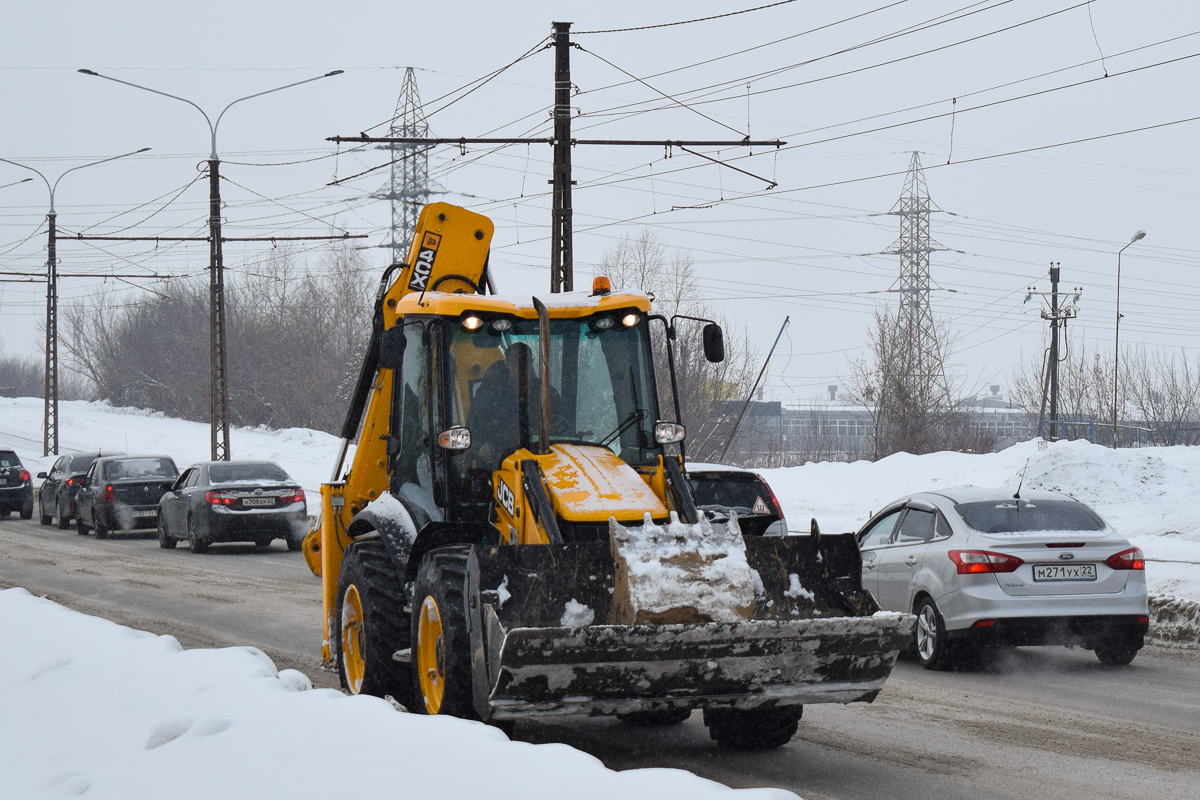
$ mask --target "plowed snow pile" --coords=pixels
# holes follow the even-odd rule
[[[768,789],[735,791],[680,770],[648,769],[613,772],[594,758],[564,745],[535,745],[511,742],[500,731],[477,722],[400,713],[384,700],[313,689],[307,678],[294,670],[277,671],[269,658],[252,648],[182,650],[175,638],[144,633],[67,609],[18,589],[0,591],[0,641],[4,642],[0,678],[0,797],[29,799],[82,795],[117,800],[285,798],[326,800],[340,796],[436,798],[650,800],[733,800],[797,800],[793,793]]]
[[[779,498],[792,530],[807,531],[810,518],[815,517],[825,532],[857,530],[875,510],[905,494],[967,486],[998,487],[1014,492],[1024,470],[1024,487],[1063,492],[1091,506],[1117,530],[1143,549],[1148,559],[1147,576],[1154,619],[1152,634],[1157,638],[1200,642],[1200,447],[1154,447],[1114,450],[1081,441],[1044,444],[1030,441],[993,454],[937,453],[919,456],[897,454],[876,462],[810,463],[806,466],[762,471]]]

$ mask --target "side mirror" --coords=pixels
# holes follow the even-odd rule
[[[379,364],[380,368],[395,370],[402,368],[403,356],[407,340],[402,323],[388,329],[383,332],[380,343]]]
[[[658,443],[663,444],[668,444],[680,442],[685,438],[686,433],[684,425],[676,423],[659,421],[655,425],[655,438]]]
[[[441,447],[448,450],[461,452],[470,448],[471,444],[471,435],[468,428],[461,426],[454,426],[440,433],[438,438],[438,442]]]
[[[38,472],[36,476],[39,479],[43,479],[47,478],[47,473],[43,471],[44,472]]]
[[[703,327],[703,346],[706,359],[711,363],[719,363],[725,360],[725,353],[723,337],[723,332],[720,326],[715,323],[709,323]]]

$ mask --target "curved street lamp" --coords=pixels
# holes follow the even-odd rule
[[[1119,354],[1119,330],[1120,320],[1122,316],[1120,312],[1120,291],[1121,255],[1126,248],[1145,237],[1147,233],[1143,230],[1138,230],[1127,244],[1118,251],[1117,266],[1115,338],[1114,361],[1113,412],[1112,430],[1113,436],[1113,448],[1116,449],[1118,445],[1118,398]]]
[[[44,393],[43,457],[59,451],[58,422],[58,382],[57,290],[56,223],[55,195],[58,184],[68,173],[149,151],[149,146],[138,150],[94,161],[67,169],[51,184],[44,174],[35,168],[12,160],[0,158],[1,162],[34,172],[43,180],[49,192],[50,204],[48,215],[46,343],[45,350]]]
[[[186,103],[201,113],[210,129],[211,151],[208,159],[210,198],[209,234],[210,244],[210,419],[212,460],[230,460],[227,367],[225,332],[223,257],[220,210],[221,206],[219,168],[220,162],[217,150],[217,131],[224,114],[235,104],[251,99],[341,74],[343,70],[334,70],[319,76],[291,83],[236,99],[227,104],[217,116],[215,121],[195,102],[179,96],[102,74],[90,69],[78,69],[79,73],[100,78]]]

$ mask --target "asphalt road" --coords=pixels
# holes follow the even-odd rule
[[[1151,646],[1127,668],[1103,668],[1090,652],[1061,649],[1019,649],[983,671],[935,673],[901,662],[875,704],[808,706],[798,734],[785,748],[757,754],[717,750],[697,714],[679,727],[637,730],[614,720],[573,718],[518,724],[514,738],[536,743],[562,742],[591,753],[612,768],[680,767],[736,788],[774,786],[789,788],[807,800],[838,799],[911,800],[1062,798],[1200,800],[1200,650],[1171,650]],[[175,636],[187,647],[253,645],[270,655],[280,667],[300,668],[319,686],[336,686],[336,677],[320,669],[320,586],[298,553],[288,553],[281,541],[261,552],[242,545],[216,546],[206,555],[192,555],[183,544],[175,551],[162,551],[153,539],[111,539],[102,541],[11,517],[0,521],[0,587],[21,586],[68,606],[138,628]]]

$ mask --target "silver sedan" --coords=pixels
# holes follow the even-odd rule
[[[1018,498],[1004,491],[970,488],[915,494],[899,499],[875,514],[857,534],[863,561],[863,583],[884,610],[913,612],[918,619],[913,646],[917,659],[927,668],[938,669],[1002,646],[1075,645],[1092,650],[1104,665],[1128,665],[1142,646],[1148,622],[1144,556],[1090,508],[1060,493],[1023,491]]]

